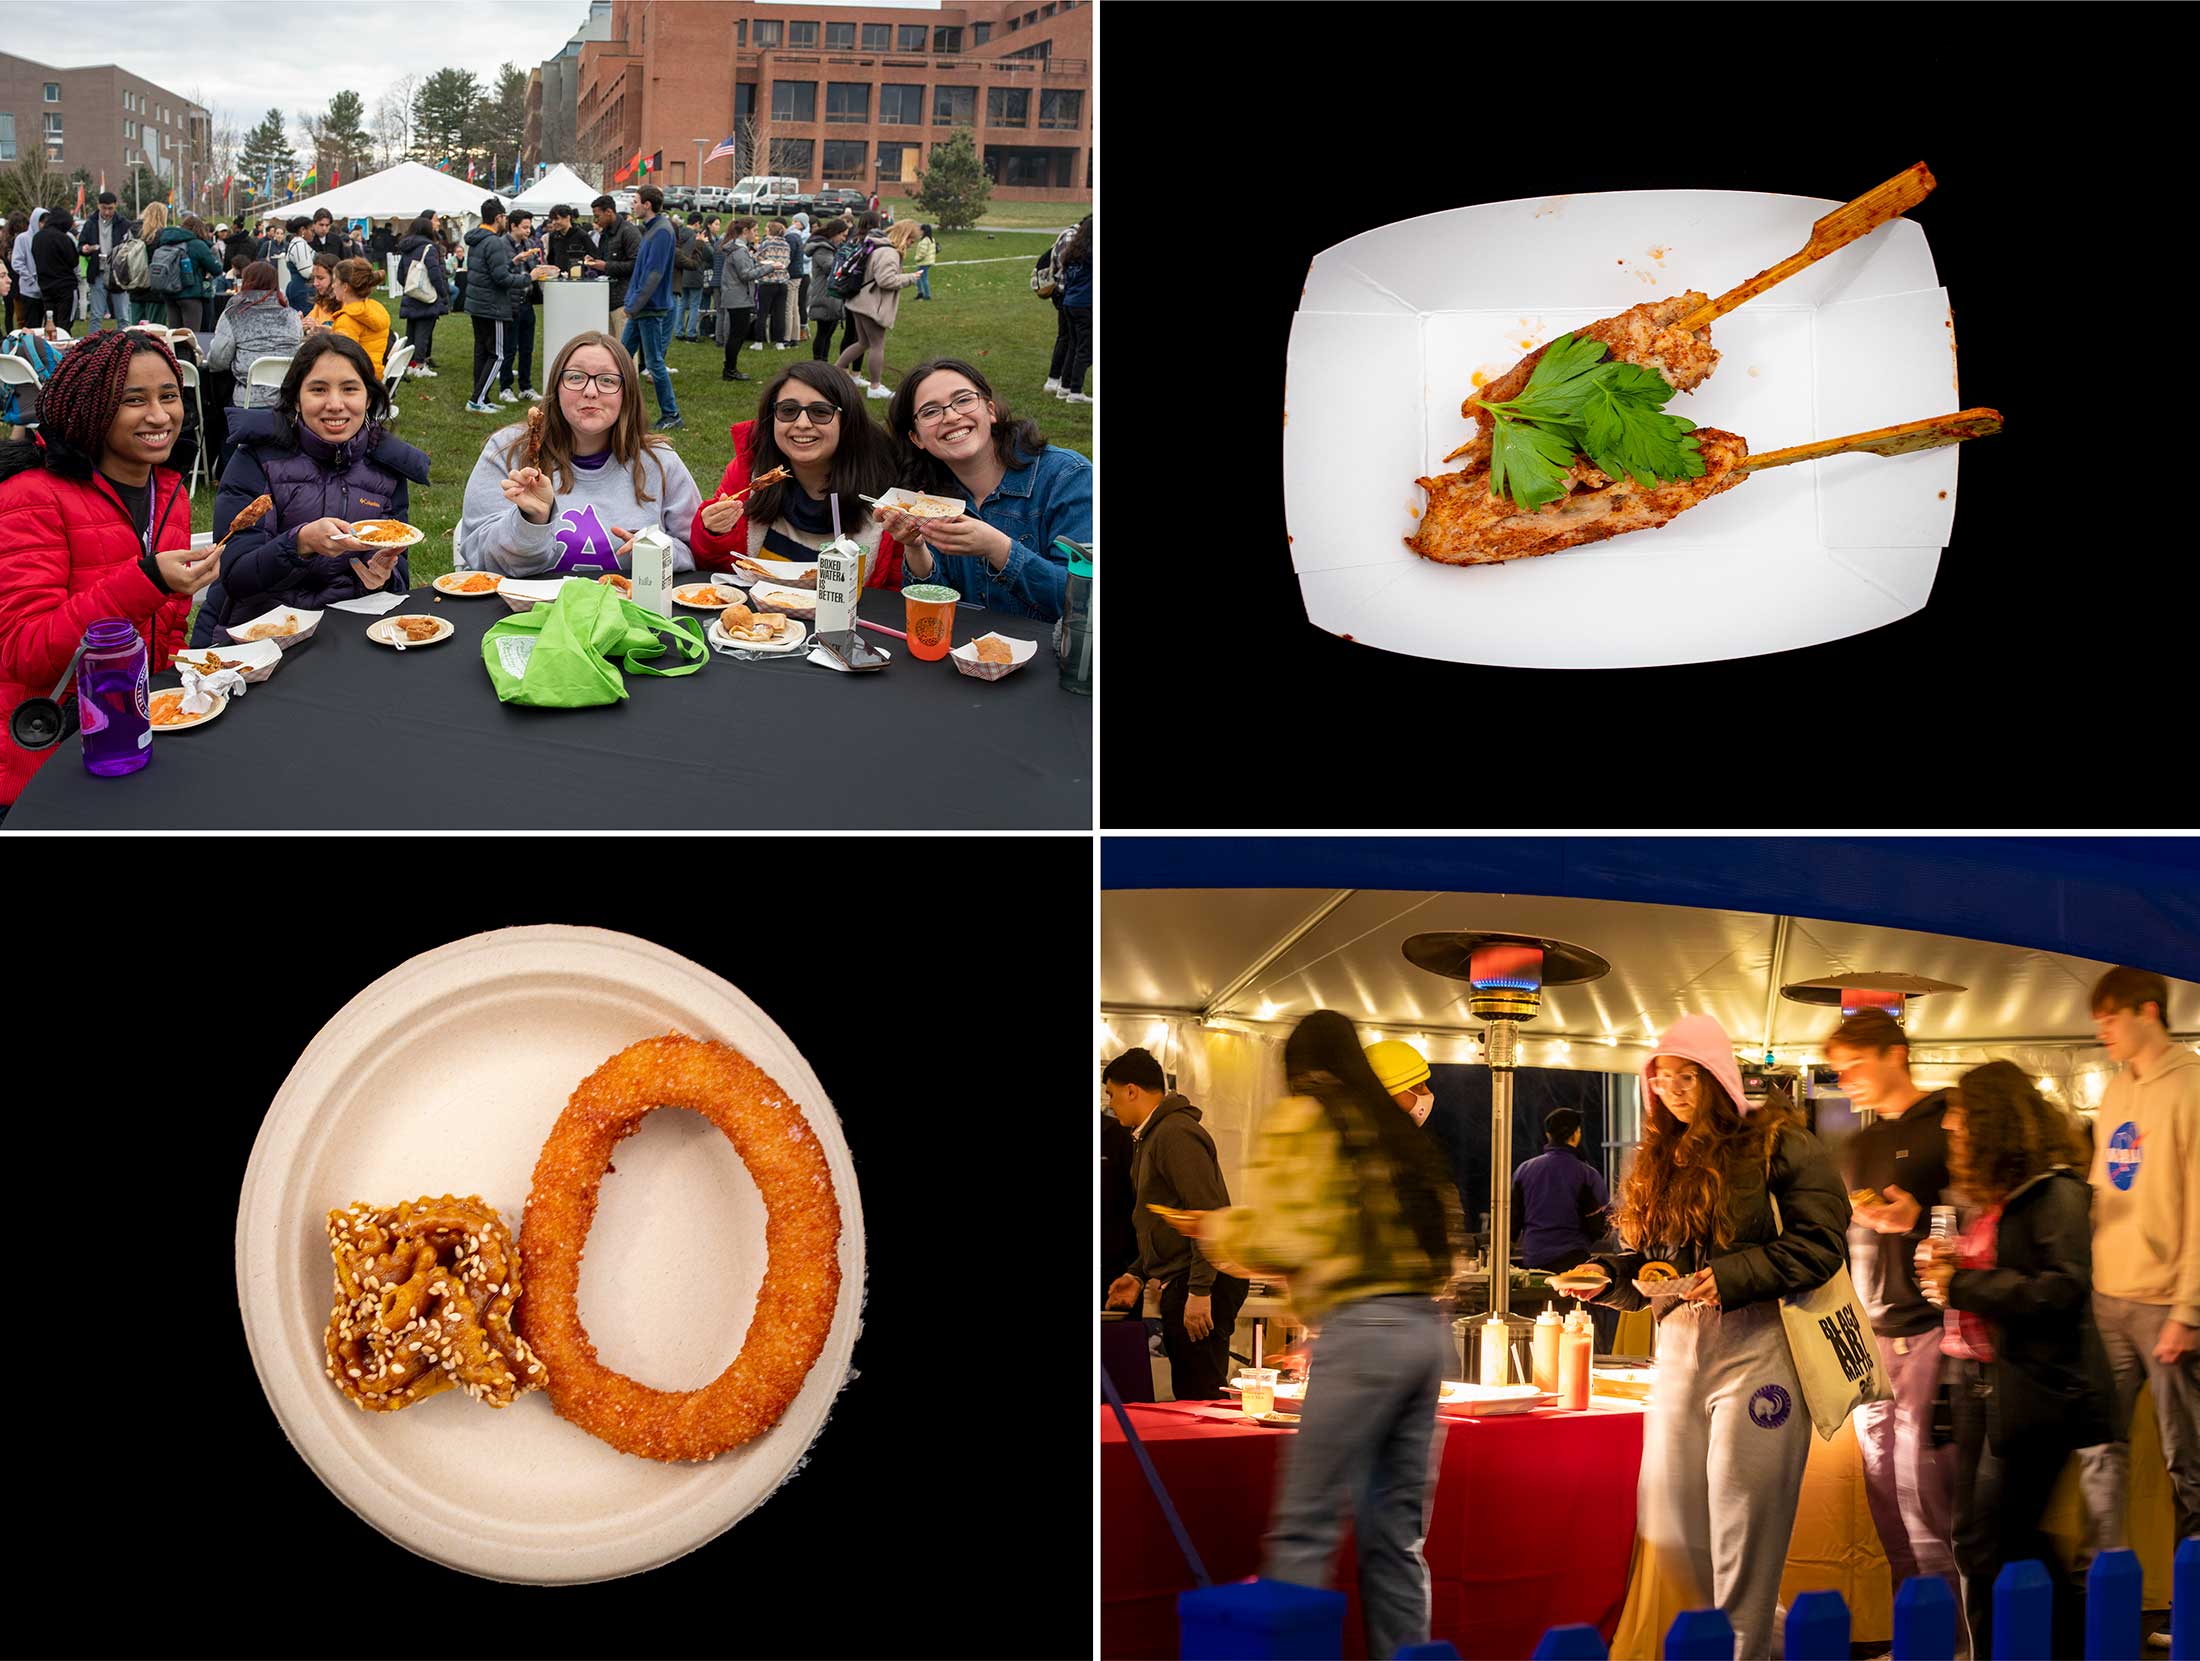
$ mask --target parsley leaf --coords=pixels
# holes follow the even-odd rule
[[[1518,397],[1501,403],[1482,401],[1492,415],[1491,493],[1510,497],[1519,511],[1532,512],[1565,495],[1576,454],[1584,454],[1612,479],[1630,476],[1647,489],[1660,482],[1701,476],[1705,470],[1693,423],[1662,411],[1675,389],[1655,370],[1628,363],[1604,361],[1605,343],[1568,334],[1551,343]]]

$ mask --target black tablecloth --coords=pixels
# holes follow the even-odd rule
[[[1059,688],[1049,623],[959,609],[957,641],[992,630],[1041,643],[1033,661],[996,683],[961,676],[951,663],[912,660],[904,642],[864,631],[894,656],[884,671],[857,675],[786,661],[743,662],[715,652],[696,674],[669,679],[626,673],[627,700],[584,710],[538,710],[499,703],[481,656],[481,637],[510,611],[499,598],[440,601],[422,584],[396,613],[446,616],[458,632],[443,643],[399,653],[364,638],[372,618],[331,609],[314,636],[204,728],[154,736],[154,761],[126,778],[94,778],[82,765],[80,740],[66,737],[6,815],[4,829],[427,828],[1090,828],[1092,699]],[[865,618],[902,627],[899,593],[874,589],[859,604]],[[155,690],[179,683],[173,671],[153,676]]]

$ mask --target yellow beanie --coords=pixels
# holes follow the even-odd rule
[[[1386,1040],[1365,1048],[1365,1054],[1383,1089],[1393,1095],[1430,1079],[1430,1066],[1411,1045],[1399,1040]]]

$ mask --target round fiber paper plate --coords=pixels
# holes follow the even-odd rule
[[[796,1470],[848,1374],[864,1289],[864,1225],[853,1169],[838,1119],[813,1070],[773,1021],[733,986],[685,958],[632,936],[572,926],[531,926],[470,937],[410,960],[361,991],[315,1036],[265,1116],[245,1176],[236,1229],[237,1288],[249,1350],[270,1406],[298,1454],[344,1504],[402,1547],[463,1572],[517,1583],[580,1583],[642,1572],[698,1548],[741,1520]],[[480,1194],[515,1232],[526,1271],[522,1215],[537,1154],[576,1084],[630,1043],[675,1031],[739,1048],[799,1106],[828,1163],[841,1213],[839,1301],[824,1348],[779,1424],[711,1462],[672,1464],[620,1453],[557,1415],[540,1390],[499,1411],[454,1389],[392,1414],[361,1412],[324,1377],[323,1333],[335,1298],[325,1214],[359,1200],[384,1206],[423,1196]],[[699,1389],[736,1358],[754,1310],[766,1262],[762,1197],[730,1142],[699,1114],[655,1111],[618,1147],[590,1233],[579,1282],[579,1313],[605,1365],[659,1390]]]
[[[424,540],[426,532],[402,521],[386,519],[367,519],[353,522],[355,534],[377,552],[407,549]]]
[[[431,586],[439,593],[453,597],[471,599],[486,598],[496,594],[501,587],[502,579],[498,573],[470,571],[454,571],[440,575],[434,579]],[[462,586],[471,583],[477,586]]]
[[[211,693],[215,701],[212,709],[196,715],[183,715],[180,719],[163,724],[154,724],[151,728],[152,734],[159,735],[186,731],[207,724],[224,713],[229,697],[222,693]],[[171,705],[183,696],[181,689],[173,688],[152,694],[150,709],[156,714],[165,706],[162,700],[167,699]]]

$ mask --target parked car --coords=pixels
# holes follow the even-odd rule
[[[669,210],[690,211],[695,205],[693,187],[682,185],[667,188],[664,193],[664,206]]]
[[[631,217],[635,210],[637,199],[636,191],[631,189],[610,191],[616,213]]]
[[[732,203],[733,193],[731,187],[707,186],[695,187],[694,193],[694,206],[697,211],[722,213],[729,209]]]
[[[813,219],[836,217],[867,211],[869,198],[863,191],[841,187],[836,187],[819,191],[793,211],[811,213]]]

